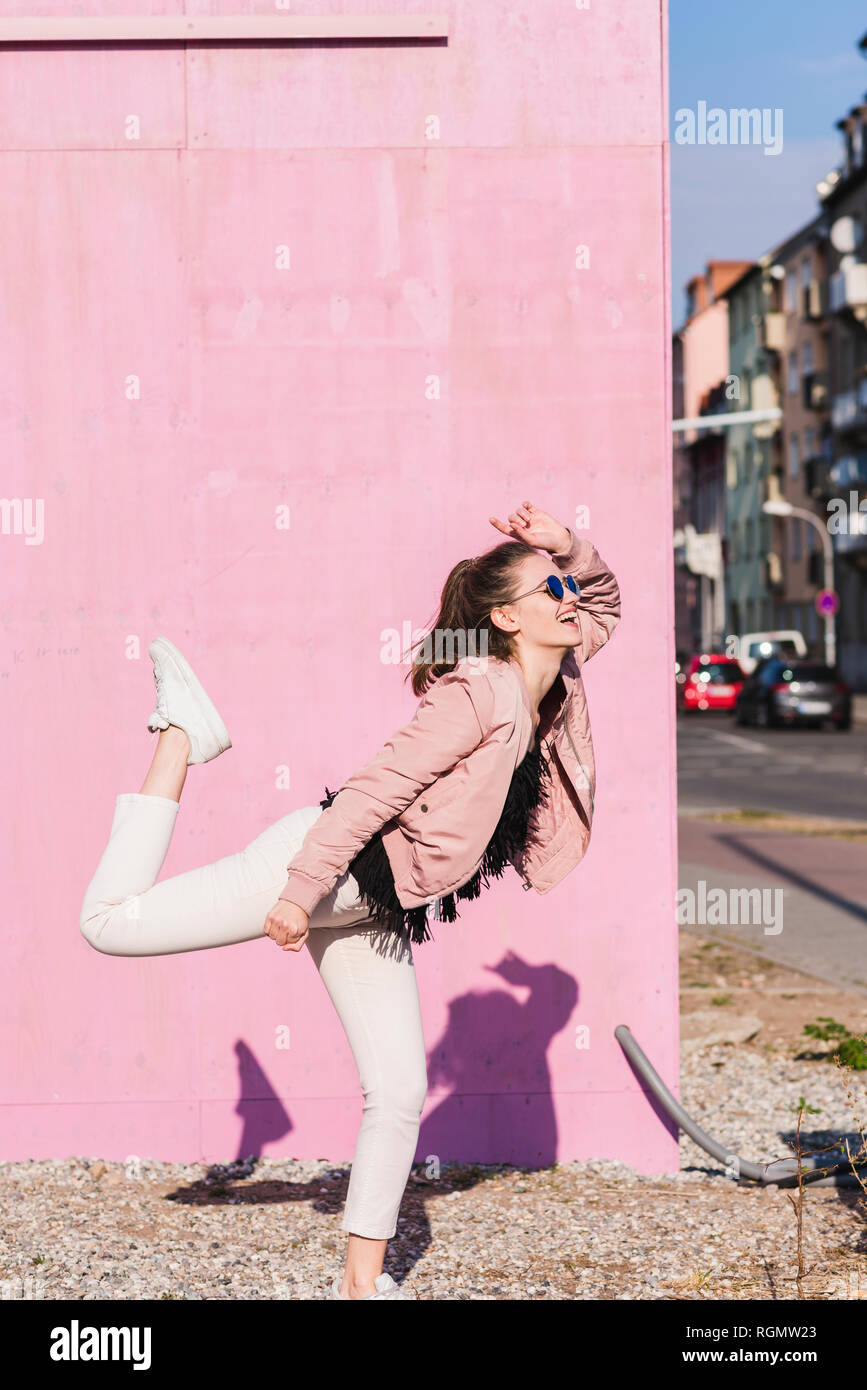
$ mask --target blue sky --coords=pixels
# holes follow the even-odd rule
[[[673,317],[677,327],[684,317],[683,284],[711,259],[756,259],[807,221],[819,210],[814,184],[840,162],[841,136],[834,123],[867,92],[867,64],[856,45],[867,29],[867,6],[863,0],[826,0],[822,5],[802,0],[730,0],[714,5],[705,0],[669,0]],[[765,155],[760,145],[682,145],[675,143],[675,114],[680,107],[696,111],[700,100],[710,108],[782,108],[783,145],[779,155]]]

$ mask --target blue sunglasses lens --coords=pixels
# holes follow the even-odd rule
[[[547,584],[548,590],[559,602],[564,596],[564,590],[563,583],[558,576],[553,575],[548,577]],[[568,575],[565,581],[566,586],[573,594],[578,595],[580,591],[573,577]]]

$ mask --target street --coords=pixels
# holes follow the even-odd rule
[[[728,714],[717,713],[678,715],[677,732],[679,801],[681,811],[732,809],[772,810],[798,814],[867,821],[867,726],[857,725],[844,734],[825,726],[821,730],[740,728]]]

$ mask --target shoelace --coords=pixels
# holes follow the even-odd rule
[[[409,1298],[393,1280],[384,1288],[368,1296],[364,1301],[381,1300],[399,1300],[403,1301]],[[335,1280],[333,1287],[335,1292],[339,1294],[339,1281]]]
[[[154,673],[155,677],[156,694],[157,700],[157,708],[161,711],[163,699],[163,694],[164,678],[159,665],[156,665]]]
[[[397,1299],[402,1300],[406,1299],[406,1295],[402,1292],[399,1285],[398,1286],[392,1278],[384,1289],[378,1291],[374,1294],[370,1296],[370,1299]]]

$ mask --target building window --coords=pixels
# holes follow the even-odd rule
[[[791,545],[790,554],[793,561],[801,559],[802,551],[802,542],[803,522],[801,518],[796,518],[790,523],[791,535]]]
[[[793,435],[789,437],[788,446],[788,470],[790,478],[797,478],[800,470],[800,443],[798,435]]]
[[[812,269],[811,260],[808,255],[801,264],[801,275],[802,287],[805,291],[809,289],[812,279]]]
[[[812,428],[805,431],[804,441],[805,445],[805,458],[815,458],[818,452],[817,445],[817,431]]]
[[[790,395],[798,394],[799,386],[798,363],[798,356],[797,352],[792,352],[788,358],[788,391]]]
[[[786,281],[786,307],[789,313],[795,313],[797,308],[797,278],[795,269],[791,269],[787,272]]]
[[[814,352],[812,342],[805,342],[802,346],[802,372],[805,377],[812,374],[814,370]]]

